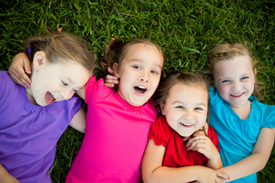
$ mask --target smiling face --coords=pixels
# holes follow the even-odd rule
[[[254,90],[255,78],[255,73],[254,73],[250,62],[247,56],[236,56],[233,60],[227,61],[221,61],[216,63],[214,67],[214,77],[215,85],[221,97],[222,98],[229,103],[231,107],[244,107],[250,104],[248,99],[252,94]]]
[[[163,58],[161,52],[154,46],[146,44],[134,44],[129,48],[128,52],[125,57],[122,61],[119,67],[117,63],[114,64],[114,70],[117,77],[120,78],[118,89],[119,95],[126,101],[133,106],[141,106],[145,104],[152,96],[156,89],[159,83],[163,64]]]
[[[162,102],[161,106],[162,112],[163,112],[170,127],[177,132],[180,136],[184,137],[188,137],[192,135],[196,131],[202,128],[206,122],[208,107],[208,91],[202,87],[198,85],[186,85],[181,83],[177,83],[170,88],[168,96],[164,105]]]
[[[71,98],[75,92],[85,85],[88,80],[91,76],[91,73],[81,65],[73,61],[66,61],[66,63],[61,61],[54,63],[49,62],[41,56],[39,52],[34,58],[34,62],[31,87],[26,89],[27,95],[29,99],[32,103],[36,105],[45,106],[58,101],[67,100]]]

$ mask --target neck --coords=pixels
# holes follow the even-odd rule
[[[31,89],[29,88],[24,88],[26,89],[26,93],[27,97],[32,104],[37,105],[37,104],[32,95]]]
[[[232,110],[242,119],[244,120],[249,118],[249,115],[251,111],[251,103],[249,100],[246,105],[241,107],[235,107],[231,106]]]

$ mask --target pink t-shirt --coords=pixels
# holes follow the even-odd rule
[[[142,157],[147,143],[147,136],[151,126],[157,116],[154,108],[154,104],[151,99],[144,105],[140,107],[134,107],[124,101],[116,91],[104,86],[103,79],[96,81],[96,77],[92,77],[87,84],[86,88],[85,101],[87,103],[88,107],[86,122],[86,131],[83,143],[73,163],[66,180],[67,183],[104,182],[125,182],[138,183],[140,180],[140,170]]]

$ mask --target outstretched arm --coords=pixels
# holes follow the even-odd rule
[[[164,158],[165,148],[162,146],[157,146],[151,138],[148,142],[143,159],[142,164],[142,174],[144,182],[164,182],[175,183],[180,182],[180,183],[184,182],[188,182],[196,180],[201,183],[208,182],[215,182],[220,183],[222,182],[219,177],[223,177],[223,178],[227,179],[228,177],[222,173],[214,170],[207,167],[199,166],[173,167],[162,166],[163,156]]]
[[[8,72],[13,81],[25,87],[30,87],[31,80],[30,79],[27,74],[31,74],[31,68],[30,63],[25,53],[18,53],[14,58],[11,64]]]
[[[19,183],[19,181],[7,172],[5,168],[0,164],[0,183]]]
[[[220,171],[230,176],[230,181],[233,180],[237,179],[250,175],[259,171],[263,169],[265,166],[268,160],[272,150],[274,142],[275,134],[275,129],[267,128],[266,128],[261,129],[261,130],[256,143],[253,150],[252,154],[246,158],[230,166],[221,168]]]

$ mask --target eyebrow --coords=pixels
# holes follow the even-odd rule
[[[141,62],[146,63],[145,61],[141,59],[134,58],[129,61],[131,62],[137,61]],[[162,66],[159,64],[152,64],[155,66],[161,69],[162,69]]]
[[[172,103],[173,104],[177,103],[186,104],[180,101],[177,100]],[[203,103],[198,103],[195,105],[199,105],[208,106]]]

